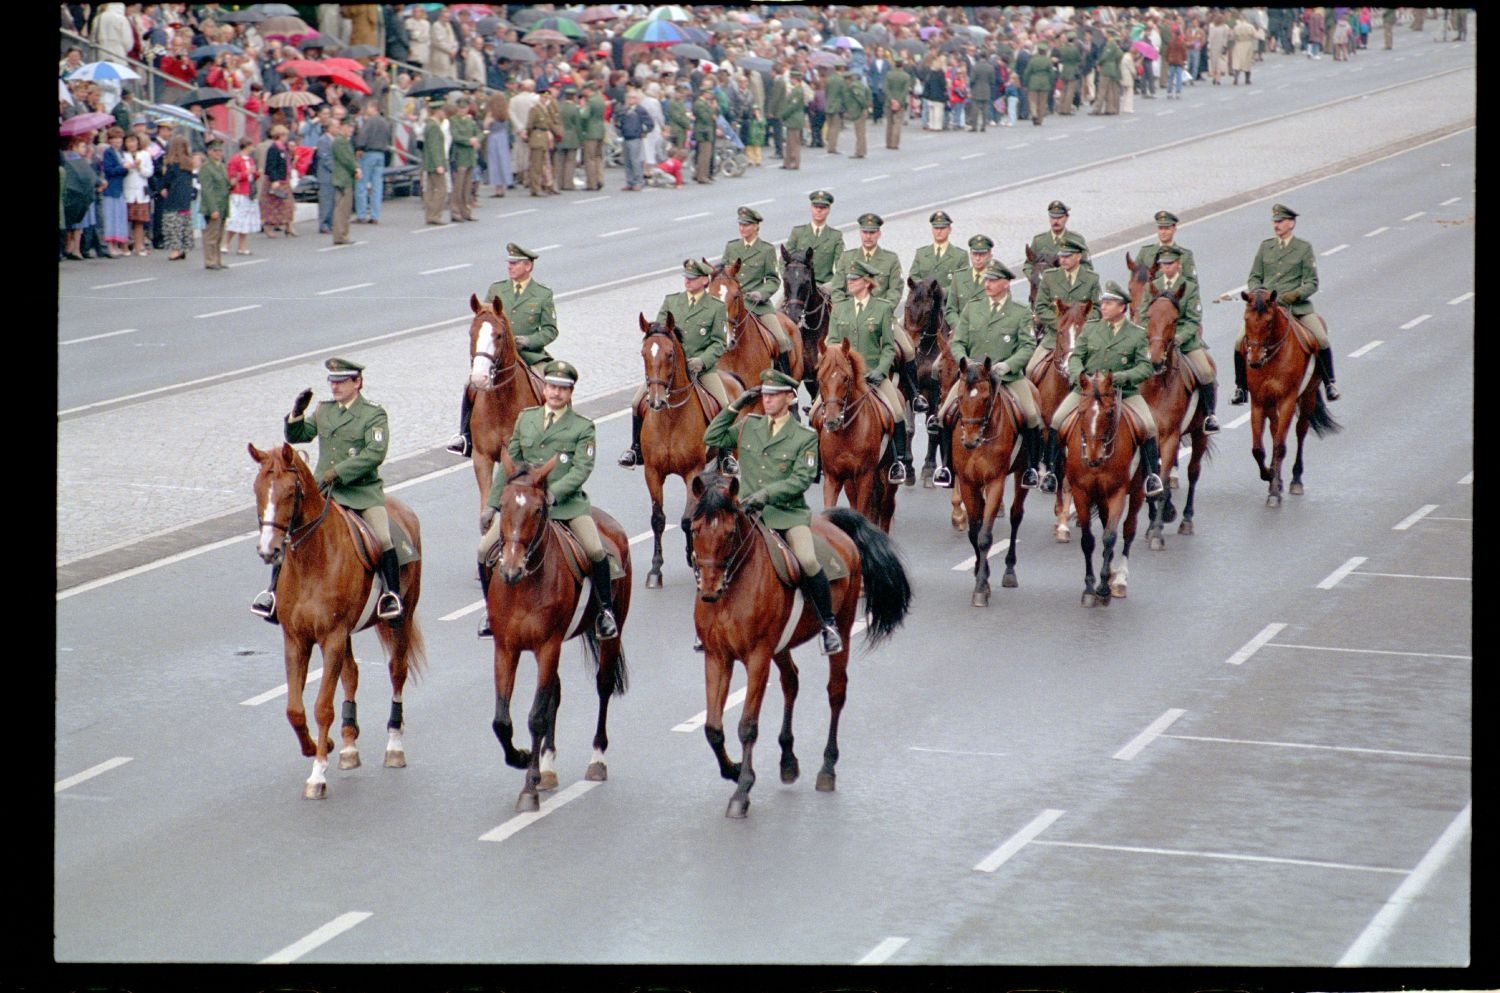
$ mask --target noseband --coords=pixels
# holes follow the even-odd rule
[[[868,388],[855,400],[849,400],[847,395],[853,392],[856,378],[852,366],[848,376],[849,384],[845,396],[838,396],[823,389],[821,381],[819,385],[819,394],[822,398],[825,412],[824,427],[831,432],[838,432],[852,424],[855,416],[873,393],[874,389]],[[839,405],[839,413],[836,418],[828,412],[828,408],[836,401]]]
[[[1283,328],[1282,333],[1269,344],[1262,346],[1266,352],[1260,363],[1248,363],[1248,341],[1247,345],[1247,363],[1253,368],[1261,368],[1270,362],[1283,346],[1290,335],[1290,324],[1288,321]],[[1267,322],[1270,326],[1273,334],[1277,320],[1277,308],[1272,304],[1267,303]],[[1246,330],[1248,339],[1250,332],[1250,326],[1247,321]]]
[[[471,353],[471,357],[486,357],[490,363],[490,370],[487,380],[483,385],[475,388],[488,392],[508,385],[519,372],[524,363],[518,361],[502,365],[497,353],[502,350],[497,346],[495,335],[491,334],[491,352],[476,348]],[[507,327],[505,333],[511,333]],[[497,334],[499,326],[497,323]]]
[[[989,423],[994,414],[999,396],[1000,386],[991,379],[991,394],[983,414],[976,418],[960,418],[960,423],[965,426],[982,428]],[[985,435],[981,432],[981,437],[971,443],[967,441],[962,442],[965,448],[972,450],[976,449],[994,440],[998,433]]]
[[[1119,407],[1122,401],[1121,391],[1117,388],[1114,392],[1114,401],[1109,408],[1107,433],[1098,441],[1103,448],[1098,464],[1108,462],[1112,457],[1119,426]],[[1095,386],[1092,390],[1091,402],[1099,403],[1104,399]],[[1078,431],[1087,439],[1087,433],[1084,427],[1085,418],[1080,416]],[[1085,459],[1086,465],[1089,460]]]
[[[726,558],[721,560],[704,559],[695,547],[694,564],[695,578],[699,577],[703,566],[716,567],[721,569],[721,579],[716,589],[711,592],[716,597],[722,596],[732,583],[739,570],[744,564],[753,545],[751,539],[751,529],[743,525],[750,523],[751,517],[742,510],[737,509],[732,512],[734,521],[734,536],[739,539]]]
[[[548,531],[548,523],[549,519],[544,509],[541,515],[540,525],[531,540],[526,544],[523,557],[521,579],[529,576],[538,571],[545,561],[545,557],[543,545]],[[519,544],[519,537],[513,537],[502,544]],[[542,502],[545,509],[545,497]]]
[[[324,506],[316,518],[298,527],[295,522],[300,518],[300,510],[304,495],[304,491],[300,475],[294,472],[294,502],[287,526],[273,520],[260,519],[261,527],[267,527],[283,532],[283,538],[277,549],[283,557],[291,551],[295,551],[313,533],[326,517],[333,502],[328,496],[331,491],[331,486],[325,490],[321,485],[318,490],[325,497]]]
[[[648,375],[645,380],[647,387],[659,386],[666,391],[667,397],[665,409],[672,410],[678,409],[685,405],[691,397],[692,383],[690,382],[681,387],[674,387],[677,366],[674,358],[670,363],[671,372],[669,378],[665,380]],[[683,398],[676,403],[672,402],[674,395]],[[654,334],[649,337],[660,337],[666,338],[670,336]],[[674,348],[676,343],[669,343],[668,348]]]

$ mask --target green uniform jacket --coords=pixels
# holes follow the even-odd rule
[[[787,93],[787,89],[782,77],[778,76],[771,83],[766,93],[764,111],[766,119],[779,119],[785,104]]]
[[[931,244],[923,245],[916,250],[909,274],[912,279],[919,281],[929,278],[937,278],[946,293],[950,291],[952,278],[958,273],[969,268],[969,259],[966,251],[954,245],[950,242],[941,260],[938,259],[935,246]]]
[[[220,213],[221,219],[227,219],[230,207],[230,190],[226,167],[222,162],[216,162],[210,158],[205,158],[199,170],[198,177],[200,188],[200,207],[202,215],[206,217],[216,211]]]
[[[944,312],[950,326],[956,326],[959,318],[967,305],[985,297],[983,277],[976,277],[972,268],[967,266],[953,274],[945,295]]]
[[[1081,66],[1084,56],[1082,49],[1076,42],[1065,42],[1054,48],[1054,53],[1060,64],[1060,78],[1065,81],[1079,80]]]
[[[674,98],[667,103],[664,115],[672,144],[681,146],[686,144],[686,139],[691,128],[692,122],[686,105],[682,100]]]
[[[1030,243],[1032,254],[1039,256],[1044,252],[1056,255],[1062,239],[1054,237],[1049,229],[1033,237]],[[1063,234],[1064,238],[1070,235],[1084,243],[1084,248],[1081,254],[1081,266],[1091,272],[1093,271],[1090,253],[1087,247],[1086,238],[1074,230],[1065,228]],[[1029,278],[1034,268],[1033,263],[1028,260],[1022,264],[1023,271]]]
[[[555,142],[563,137],[562,121],[555,102],[550,104],[539,102],[528,111],[526,124],[527,140],[527,148],[547,150],[549,146],[548,136],[549,132]]]
[[[825,105],[828,116],[844,113],[844,96],[846,88],[845,82],[841,74],[834,72],[827,77],[825,85]]]
[[[884,86],[884,92],[888,101],[893,101],[905,108],[912,88],[913,83],[911,75],[901,68],[894,68],[885,75]]]
[[[898,256],[888,249],[877,247],[869,264],[881,273],[872,290],[872,296],[888,303],[893,310],[899,306],[904,289],[902,268]],[[831,290],[831,302],[839,303],[851,298],[847,290],[846,276],[849,266],[855,261],[863,259],[863,246],[857,246],[844,252],[835,267],[834,284]]]
[[[547,479],[547,489],[553,503],[548,516],[557,521],[566,521],[589,514],[591,507],[589,499],[582,487],[593,470],[595,457],[595,425],[591,420],[578,414],[569,406],[549,429],[544,430],[544,406],[526,408],[519,414],[507,450],[512,459],[540,466],[556,455],[560,462]],[[503,469],[498,466],[487,500],[489,507],[499,508],[505,484]]]
[[[1251,291],[1262,288],[1276,291],[1278,302],[1286,304],[1294,315],[1302,315],[1314,311],[1309,299],[1318,290],[1318,279],[1314,252],[1308,241],[1292,236],[1286,248],[1282,248],[1275,237],[1262,241],[1252,265],[1246,286]]]
[[[1194,256],[1192,251],[1174,242],[1173,244],[1181,253],[1181,274],[1189,278],[1196,279],[1196,268]],[[1154,242],[1141,249],[1139,254],[1135,258],[1137,264],[1143,264],[1149,266],[1155,263],[1162,246],[1160,242]]]
[[[737,260],[742,261],[738,279],[742,290],[746,295],[746,306],[755,315],[765,315],[773,313],[775,309],[772,298],[781,285],[777,264],[777,253],[770,243],[758,237],[753,246],[747,247],[742,239],[736,238],[727,243],[722,257],[723,265],[727,267]],[[759,303],[749,302],[748,295],[753,292],[761,294],[764,299]]]
[[[806,123],[806,97],[800,81],[794,80],[792,85],[787,89],[780,115],[782,121],[786,128],[800,130]]]
[[[1123,53],[1114,39],[1110,39],[1102,51],[1098,63],[1101,78],[1121,81],[1121,71],[1120,64]]]
[[[510,321],[513,334],[528,338],[527,346],[520,351],[522,360],[528,365],[550,360],[551,356],[544,349],[559,336],[553,292],[533,279],[527,283],[523,292],[517,297],[512,281],[505,279],[491,284],[484,297],[487,302],[499,295]]]
[[[1137,395],[1139,384],[1151,376],[1153,372],[1146,329],[1125,318],[1118,333],[1112,332],[1110,324],[1102,319],[1090,321],[1084,325],[1068,364],[1068,375],[1076,393],[1082,392],[1079,378],[1081,373],[1113,372],[1115,384],[1126,398]]]
[[[584,123],[581,110],[576,103],[571,100],[561,102],[558,109],[563,129],[563,135],[556,147],[565,150],[573,150],[582,146]]]
[[[452,158],[455,168],[472,168],[477,164],[478,154],[477,148],[469,143],[469,139],[479,137],[481,133],[479,124],[468,114],[456,114],[450,122],[450,136],[452,140]]]
[[[885,376],[889,375],[896,356],[896,349],[892,326],[894,311],[886,302],[872,295],[867,301],[863,313],[856,318],[856,302],[852,297],[834,306],[826,339],[827,346],[831,348],[848,338],[852,348],[864,357],[867,370]]]
[[[809,248],[813,249],[812,267],[815,280],[822,285],[828,285],[834,278],[835,266],[844,249],[843,234],[831,225],[825,224],[820,234],[814,234],[811,223],[795,226],[783,246],[789,255],[800,256]]]
[[[949,346],[955,360],[966,357],[972,362],[981,362],[988,357],[996,363],[1004,362],[1007,368],[1001,375],[1001,382],[1014,382],[1024,375],[1026,365],[1036,347],[1030,310],[1011,296],[998,311],[992,313],[988,297],[983,297],[964,308]]]
[[[985,56],[979,56],[970,75],[970,99],[984,108],[987,114],[989,110],[988,104],[992,100],[996,75],[994,66],[989,57]]]
[[[712,371],[728,345],[725,331],[726,309],[721,301],[706,291],[700,295],[696,305],[690,306],[687,293],[683,291],[669,295],[665,298],[656,318],[657,323],[664,323],[669,313],[682,335],[685,356],[702,358],[705,372]]]
[[[446,168],[447,162],[447,154],[445,148],[443,135],[440,123],[434,119],[429,119],[424,130],[423,143],[423,169],[427,172],[434,172],[440,168]]]
[[[295,420],[288,417],[284,429],[285,441],[295,444],[319,440],[319,454],[314,473],[319,480],[329,468],[335,469],[338,477],[331,494],[336,503],[354,510],[363,510],[384,504],[383,484],[378,470],[386,456],[390,442],[387,413],[380,405],[369,401],[360,393],[345,411],[334,401],[321,401],[311,414]]]
[[[1201,336],[1202,312],[1199,286],[1196,280],[1179,274],[1178,285],[1186,283],[1187,288],[1179,304],[1179,317],[1175,326],[1175,339],[1181,352],[1190,352],[1203,347]],[[1158,276],[1151,284],[1152,292],[1168,292],[1165,276]]]
[[[699,142],[713,142],[715,135],[718,107],[716,99],[711,95],[706,96],[700,93],[693,101],[693,138]]]
[[[1040,347],[1049,349],[1055,347],[1057,327],[1057,314],[1054,301],[1078,302],[1089,299],[1092,303],[1089,313],[1089,319],[1099,318],[1100,285],[1098,275],[1079,265],[1076,282],[1070,285],[1066,273],[1059,268],[1047,270],[1043,275],[1035,303],[1034,312],[1037,322],[1044,329]]]
[[[606,104],[604,98],[599,93],[594,93],[588,96],[580,115],[582,123],[584,140],[603,140],[605,133],[605,120]]]
[[[1052,88],[1057,78],[1057,72],[1052,68],[1050,55],[1044,46],[1039,46],[1028,61],[1023,78],[1026,90],[1044,92]]]
[[[783,531],[792,527],[810,525],[812,516],[804,495],[817,473],[818,453],[818,434],[790,417],[775,438],[770,433],[770,417],[752,414],[736,425],[737,410],[726,408],[719,413],[705,431],[704,444],[711,447],[737,448],[740,471],[740,493],[746,495],[761,489],[767,490],[768,499],[761,516],[766,526]]]
[[[867,117],[871,110],[871,104],[872,94],[867,84],[861,80],[845,84],[843,96],[843,113],[848,120],[856,120]]]
[[[332,148],[333,165],[332,172],[332,180],[334,188],[340,190],[353,189],[357,164],[353,144],[348,138],[340,136],[333,141]]]

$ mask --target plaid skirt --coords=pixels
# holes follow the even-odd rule
[[[128,221],[132,223],[143,223],[150,224],[152,220],[153,205],[149,202],[137,203],[127,201],[127,213]]]

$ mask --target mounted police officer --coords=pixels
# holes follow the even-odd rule
[[[816,555],[811,532],[811,514],[804,495],[816,474],[818,462],[818,434],[789,415],[800,383],[781,372],[768,369],[761,372],[761,386],[747,390],[709,424],[704,437],[705,445],[727,449],[738,447],[740,465],[740,506],[749,512],[761,511],[761,520],[785,539],[801,564],[802,576],[799,586],[806,600],[813,605],[821,621],[821,653],[838,653],[843,647],[832,605],[829,584]],[[738,424],[734,423],[739,412],[759,399],[765,414],[751,414]]]
[[[1319,289],[1315,254],[1308,241],[1293,236],[1298,214],[1282,204],[1274,204],[1272,210],[1274,237],[1261,242],[1247,280],[1247,290],[1267,289],[1276,292],[1277,302],[1284,305],[1316,338],[1319,349],[1317,360],[1322,375],[1327,400],[1331,402],[1341,398],[1335,385],[1333,363],[1327,329],[1321,317],[1314,312],[1310,297]],[[1241,405],[1248,401],[1242,344],[1245,334],[1242,322],[1235,344],[1235,372],[1236,388],[1230,404]]]
[[[944,312],[950,326],[956,326],[960,315],[968,304],[980,299],[985,296],[984,271],[992,259],[993,240],[986,235],[977,234],[968,239],[969,252],[967,265],[953,274],[944,300]]]
[[[1081,239],[1069,235],[1058,247],[1058,266],[1044,272],[1033,310],[1035,324],[1042,330],[1039,345],[1027,365],[1027,376],[1050,360],[1056,347],[1058,314],[1055,306],[1056,300],[1071,303],[1090,301],[1091,305],[1088,318],[1099,317],[1100,281],[1096,274],[1082,265],[1081,258],[1086,249]]]
[[[1198,280],[1193,251],[1175,242],[1175,235],[1179,221],[1176,215],[1163,209],[1155,214],[1157,241],[1142,248],[1135,258],[1136,264],[1143,264],[1149,267],[1158,260],[1162,251],[1168,247],[1175,247],[1180,254],[1182,275],[1194,281]]]
[[[852,349],[862,354],[866,367],[865,378],[894,417],[893,461],[888,471],[888,480],[892,485],[910,481],[912,461],[908,445],[907,413],[901,396],[889,374],[896,359],[893,312],[890,303],[872,293],[881,273],[863,260],[855,260],[849,265],[845,278],[849,296],[834,306],[825,343],[829,349],[848,338]]]
[[[550,519],[563,522],[578,540],[591,564],[590,581],[597,610],[595,631],[601,641],[617,637],[618,627],[613,613],[610,568],[591,510],[591,505],[583,486],[594,468],[596,432],[594,422],[572,410],[571,401],[578,374],[571,364],[554,359],[544,367],[544,405],[522,410],[507,447],[512,460],[539,466],[557,456],[558,464],[547,480]],[[489,569],[482,568],[494,545],[501,540],[499,509],[506,483],[503,471],[497,471],[487,501],[485,533],[478,547],[478,557],[486,589],[489,582]],[[479,637],[491,636],[487,612],[479,629]]]
[[[334,400],[320,402],[309,419],[304,416],[313,394],[311,387],[299,394],[284,424],[284,440],[295,445],[318,439],[319,454],[314,473],[332,501],[361,515],[381,546],[381,556],[378,565],[384,589],[377,602],[376,617],[396,622],[404,611],[399,595],[399,566],[392,539],[379,467],[387,455],[390,440],[387,414],[383,407],[366,399],[362,394],[364,366],[335,356],[324,362]],[[274,623],[277,619],[275,590],[280,564],[274,566],[270,586],[252,601],[251,611]]]
[[[1063,245],[1070,241],[1076,244],[1082,254],[1081,263],[1088,272],[1093,271],[1086,240],[1081,234],[1066,227],[1070,216],[1069,208],[1060,200],[1054,200],[1048,205],[1049,229],[1036,235],[1029,244],[1032,256],[1038,256],[1044,253],[1060,254]],[[1023,272],[1029,278],[1033,271],[1033,263],[1029,258],[1023,265]]]
[[[920,281],[929,278],[936,278],[946,295],[951,292],[951,280],[958,273],[969,267],[969,260],[965,251],[950,244],[952,221],[946,212],[940,210],[933,213],[929,219],[934,243],[916,248],[909,275],[912,280]]]
[[[743,294],[746,309],[762,321],[775,335],[779,351],[774,360],[775,368],[790,374],[790,353],[794,345],[776,316],[772,299],[781,285],[776,252],[772,245],[758,238],[763,216],[752,208],[742,206],[736,211],[740,237],[726,243],[721,264],[726,268],[738,261],[742,264],[737,278]]]
[[[1141,447],[1141,456],[1147,472],[1144,482],[1146,496],[1156,498],[1164,492],[1159,474],[1160,464],[1156,425],[1148,404],[1139,394],[1138,385],[1153,374],[1148,338],[1144,328],[1127,319],[1128,294],[1115,281],[1109,281],[1100,295],[1099,306],[1101,318],[1084,324],[1068,364],[1068,374],[1074,390],[1060,403],[1051,423],[1053,430],[1048,446],[1047,461],[1049,476],[1042,489],[1054,493],[1061,447],[1059,437],[1063,423],[1082,399],[1081,373],[1111,372],[1126,405],[1143,423],[1146,437]]]
[[[670,314],[680,334],[689,375],[697,380],[719,401],[721,410],[730,404],[715,367],[727,344],[725,330],[726,310],[723,303],[707,291],[713,268],[701,260],[687,259],[683,263],[684,292],[669,294],[664,300],[655,321],[663,327]],[[643,462],[640,446],[642,418],[639,408],[647,390],[644,383],[637,389],[632,401],[632,445],[620,456],[618,463],[628,469]]]
[[[843,233],[826,222],[834,199],[833,195],[826,190],[816,190],[809,194],[811,222],[794,227],[783,246],[789,256],[800,257],[809,248],[813,249],[812,268],[814,278],[821,289],[831,293],[835,278],[835,266],[844,251]]]
[[[999,260],[990,260],[984,272],[984,297],[968,304],[960,316],[949,348],[955,360],[965,358],[971,363],[982,363],[987,357],[992,363],[992,370],[999,375],[1002,388],[1015,400],[1024,416],[1023,448],[1026,466],[1020,485],[1029,488],[1039,484],[1038,468],[1042,455],[1042,424],[1035,387],[1024,375],[1025,366],[1036,346],[1030,309],[1009,295],[1013,272]],[[951,489],[952,429],[944,426],[942,436],[943,465],[933,475],[934,486]],[[954,383],[939,409],[938,420],[941,425],[956,406],[963,384],[961,380]]]
[[[1179,351],[1199,385],[1202,406],[1205,412],[1204,431],[1208,435],[1221,430],[1215,414],[1217,392],[1216,369],[1206,345],[1201,336],[1202,312],[1199,286],[1196,280],[1181,271],[1187,261],[1186,251],[1175,245],[1168,244],[1161,247],[1157,254],[1161,272],[1151,285],[1153,293],[1177,294],[1180,286],[1183,290],[1178,302],[1179,316],[1176,323],[1174,335]]]
[[[848,275],[854,262],[859,261],[873,274],[872,295],[888,304],[893,314],[898,313],[904,288],[901,264],[895,252],[878,247],[884,220],[875,213],[865,213],[858,218],[860,246],[844,252],[836,266],[831,301],[836,305],[849,299]],[[913,387],[913,411],[924,412],[928,409],[928,401],[915,387],[917,376],[915,364],[915,348],[904,327],[904,321],[893,320],[893,332],[901,374]]]
[[[487,303],[499,296],[507,317],[521,361],[540,375],[552,358],[544,349],[558,337],[557,315],[552,290],[531,278],[537,254],[514,243],[506,245],[508,256],[508,279],[491,283],[483,298]],[[474,399],[473,387],[466,387],[461,408],[461,428],[446,447],[450,453],[467,457],[473,452],[470,420]]]

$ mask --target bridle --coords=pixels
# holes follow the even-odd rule
[[[793,305],[798,306],[800,312],[795,318],[799,331],[816,330],[820,328],[831,304],[828,296],[814,282],[811,269],[806,263],[798,261],[787,262],[786,270],[789,276],[794,267],[807,272],[807,285],[812,288],[808,295],[813,299],[811,304],[800,295],[788,299],[783,307],[788,317],[792,317],[791,309]],[[814,323],[808,323],[813,314],[818,315]]]
[[[941,309],[934,298],[929,296],[924,298],[929,304],[925,322],[926,326],[918,333],[918,342],[927,342],[936,339],[940,332],[942,315]],[[903,322],[909,335],[912,327],[907,319],[910,313],[910,302],[916,299],[915,295],[909,298],[907,312],[903,314]]]
[[[546,510],[545,496],[540,501],[543,510],[540,515],[540,523],[533,537],[526,543],[523,557],[521,574],[518,579],[528,577],[538,571],[545,562],[545,552],[544,545],[548,530],[549,519]],[[520,543],[519,535],[514,535],[502,540],[502,545]]]
[[[1275,338],[1272,343],[1262,346],[1265,353],[1260,362],[1251,364],[1248,360],[1248,339],[1247,342],[1247,364],[1253,368],[1261,368],[1270,362],[1283,346],[1290,335],[1290,323],[1287,321],[1280,336]],[[1267,309],[1264,313],[1268,314],[1267,323],[1271,326],[1273,334],[1277,320],[1279,307],[1267,301],[1265,305]],[[1250,322],[1246,321],[1247,340],[1250,333]],[[1263,291],[1256,291],[1258,294]]]
[[[999,397],[1000,386],[991,375],[990,378],[991,394],[982,416],[975,418],[968,418],[960,417],[960,424],[966,426],[983,428],[988,425],[994,415]],[[984,435],[972,442],[966,440],[962,441],[963,447],[969,450],[974,450],[994,440],[998,433],[996,428],[996,434]]]
[[[1092,468],[1107,462],[1112,458],[1119,425],[1119,407],[1122,399],[1120,389],[1114,389],[1114,402],[1109,405],[1108,424],[1107,433],[1098,441],[1103,449],[1099,459],[1094,463],[1084,457],[1084,462]],[[1102,403],[1103,397],[1097,386],[1091,386],[1091,403]],[[1080,416],[1077,430],[1086,436],[1087,432],[1084,426],[1085,417]]]
[[[1165,300],[1172,305],[1176,313],[1171,323],[1167,329],[1167,341],[1164,347],[1164,356],[1161,365],[1155,368],[1153,375],[1165,377],[1172,369],[1172,358],[1178,349],[1175,333],[1176,318],[1181,316],[1181,309],[1178,304],[1176,295],[1169,291],[1162,291],[1155,294],[1146,304],[1145,309],[1148,322],[1150,318],[1150,309],[1158,300]],[[1150,336],[1148,326],[1148,342]]]
[[[831,432],[838,432],[853,423],[854,417],[875,392],[868,387],[853,401],[848,398],[855,388],[856,376],[851,362],[848,378],[848,387],[844,396],[838,396],[824,388],[823,383],[819,380],[819,393],[824,406],[824,428]],[[839,404],[839,412],[835,417],[828,410],[834,402]]]
[[[744,325],[753,321],[751,313],[745,303],[742,289],[738,281],[729,276],[727,270],[721,266],[714,271],[713,280],[719,282],[724,292],[723,300],[726,308],[726,350],[734,350],[742,333]],[[730,297],[729,286],[732,282],[735,288],[734,296],[738,298],[740,305],[740,314],[737,318],[732,316],[729,306]]]
[[[747,526],[753,523],[749,514],[738,507],[729,512],[733,515],[733,533],[738,540],[725,559],[720,560],[704,559],[698,549],[695,541],[694,568],[695,578],[701,574],[702,566],[716,567],[721,570],[720,582],[712,594],[716,599],[724,594],[732,583],[739,570],[748,559],[748,554],[753,548],[753,543],[750,539],[754,528]],[[700,596],[704,595],[700,590]]]
[[[326,517],[333,502],[329,497],[332,487],[318,486],[319,491],[324,497],[324,506],[317,516],[310,521],[298,526],[294,523],[300,518],[300,511],[304,496],[304,490],[300,474],[292,470],[294,481],[294,498],[291,512],[286,525],[263,517],[259,519],[260,526],[283,532],[283,538],[277,549],[278,556],[283,559],[307,540],[323,521]]]
[[[675,410],[685,405],[691,397],[692,386],[691,382],[674,389],[677,369],[677,364],[674,357],[670,364],[671,370],[670,377],[666,380],[648,375],[645,381],[648,388],[647,405],[654,410]],[[650,386],[659,386],[666,391],[667,398],[663,408],[654,407],[650,402],[649,390]],[[656,337],[670,339],[666,342],[669,349],[676,345],[665,332],[653,331],[646,340]],[[672,398],[680,395],[682,399],[673,404]]]
[[[492,333],[491,340],[492,352],[476,348],[471,353],[471,357],[483,357],[489,360],[490,368],[486,382],[477,389],[487,392],[509,385],[519,373],[524,364],[518,360],[513,363],[508,363],[503,366],[497,353],[502,350],[494,346],[496,336]],[[511,334],[508,322],[503,325],[504,333]],[[495,324],[497,334],[502,328],[502,324],[497,320]],[[475,318],[486,323],[482,318]]]

